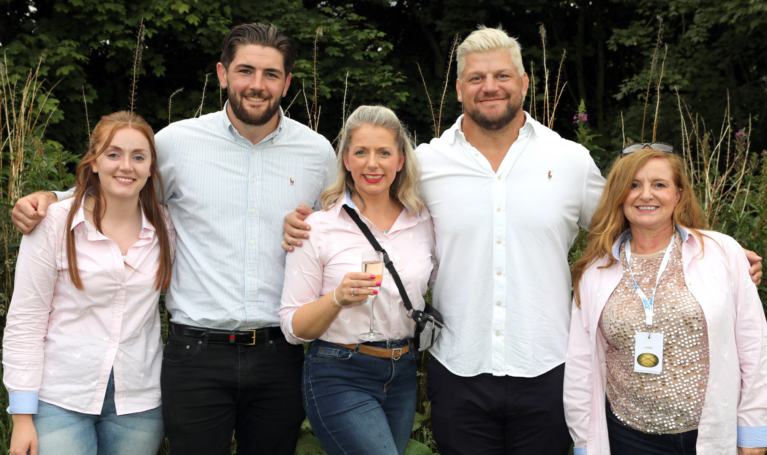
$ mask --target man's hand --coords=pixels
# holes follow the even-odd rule
[[[12,211],[12,220],[18,231],[25,235],[29,234],[34,228],[45,216],[48,206],[57,202],[57,197],[54,193],[46,191],[40,191],[21,198],[17,201]]]
[[[762,276],[762,258],[752,251],[744,249],[744,251],[751,265],[749,272],[753,281],[757,286],[760,284]],[[761,450],[760,448],[755,450]]]
[[[286,252],[294,252],[294,246],[298,247],[302,246],[301,238],[306,239],[310,237],[307,232],[311,229],[310,225],[304,222],[307,217],[315,211],[311,207],[304,205],[299,205],[295,211],[287,215],[285,219],[282,247]]]
[[[13,425],[9,455],[27,455],[28,452],[31,455],[38,455],[38,439],[31,415],[27,414],[16,414],[12,415]]]
[[[767,448],[746,448],[738,447],[738,455],[765,455],[766,452],[767,454]]]

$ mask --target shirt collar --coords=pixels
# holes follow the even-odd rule
[[[337,216],[343,211],[343,205],[347,205],[352,209],[356,211],[360,216],[364,217],[352,199],[351,192],[347,190],[343,199],[344,203],[337,203],[330,207],[329,211],[333,211]],[[404,226],[397,226],[397,230],[402,230],[417,224],[422,218],[417,214],[412,214],[406,207],[405,210]]]
[[[451,146],[455,144],[459,139],[467,142],[464,134],[462,130],[462,122],[465,115],[461,115],[453,125],[452,127],[443,133],[442,137],[446,139]],[[521,136],[526,133],[533,134],[531,133],[536,132],[540,128],[545,128],[543,125],[533,119],[527,112],[523,111],[525,118],[525,122],[519,131],[519,135]]]
[[[86,230],[90,236],[91,233],[87,226],[89,225],[85,223],[86,219],[84,215],[84,205],[85,204],[81,203],[78,209],[73,218],[71,229],[73,229],[81,223]],[[155,228],[148,220],[139,199],[139,203],[141,207],[142,223],[140,237],[147,231],[156,232]]]
[[[234,138],[240,137],[244,139],[244,138],[236,129],[233,125],[227,113],[228,101],[225,104],[223,109],[218,113],[221,115],[222,123],[227,132]],[[286,123],[284,112],[281,105],[278,110],[279,120],[277,128],[260,142],[263,142],[278,137],[283,131],[285,129]]]
[[[623,243],[628,240],[631,236],[630,230],[625,230],[621,235],[619,239],[615,244],[613,248],[613,257],[619,260],[620,256],[620,249]],[[692,244],[695,240],[695,236],[690,236],[689,230],[679,225],[676,225],[676,228],[679,232],[681,237],[682,243],[687,243],[689,239]]]

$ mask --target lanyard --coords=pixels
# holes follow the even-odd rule
[[[665,251],[663,258],[661,262],[652,296],[648,299],[646,295],[638,285],[636,281],[630,264],[631,262],[631,251],[630,242],[631,236],[627,241],[625,251],[629,271],[631,275],[634,288],[643,304],[646,317],[646,324],[649,330],[652,326],[655,294],[661,277],[667,266],[670,259],[670,254],[675,243],[675,237],[673,234],[671,240]]]

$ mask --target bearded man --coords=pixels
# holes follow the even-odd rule
[[[230,454],[234,432],[238,454],[293,455],[304,414],[301,390],[303,347],[289,344],[281,331],[278,313],[284,276],[285,253],[280,246],[283,218],[299,204],[317,205],[320,193],[334,177],[335,155],[330,143],[322,136],[283,115],[280,103],[288,90],[296,53],[293,41],[272,24],[237,25],[224,37],[222,57],[216,68],[221,86],[227,89],[228,99],[223,111],[171,124],[156,135],[157,159],[164,183],[164,197],[177,233],[177,246],[171,285],[166,295],[166,305],[171,315],[170,334],[163,356],[161,384],[165,430],[173,454],[195,455]],[[20,200],[14,210],[14,221],[21,232],[28,233],[43,216],[48,205],[56,200],[52,193],[36,193]]]

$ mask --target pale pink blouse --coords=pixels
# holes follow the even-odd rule
[[[71,284],[68,272],[65,239],[66,220],[74,199],[68,199],[49,207],[46,216],[32,233],[22,239],[16,270],[16,281],[3,341],[4,383],[11,396],[10,413],[37,413],[37,399],[66,409],[88,414],[100,414],[110,373],[114,369],[116,411],[118,415],[134,413],[156,408],[160,405],[160,374],[162,354],[161,326],[158,305],[160,291],[155,288],[156,272],[159,266],[160,248],[155,229],[142,214],[142,227],[138,239],[124,258],[116,242],[99,233],[85,218],[83,207],[79,209],[73,220],[79,269],[84,288],[81,292]],[[175,246],[175,232],[166,213],[171,245]]]
[[[346,273],[361,271],[362,253],[373,249],[356,224],[343,209],[341,204],[336,204],[328,210],[313,213],[305,221],[312,226],[310,238],[302,241],[304,246],[287,255],[284,284],[280,311],[281,327],[288,341],[294,344],[310,341],[294,336],[292,321],[294,312],[301,306],[315,301],[334,290],[342,281]],[[402,280],[414,309],[423,309],[425,304],[424,298],[430,278],[436,275],[437,268],[433,253],[434,243],[433,224],[429,213],[425,208],[418,216],[412,216],[404,209],[388,233],[384,234],[362,215],[359,215],[389,255]],[[378,296],[374,304],[375,330],[384,334],[387,339],[405,339],[413,336],[415,324],[407,315],[396,285],[386,269]],[[369,301],[349,305],[343,308],[336,319],[319,339],[340,344],[359,344],[359,334],[369,331],[370,312]],[[359,212],[347,195],[345,203]]]

